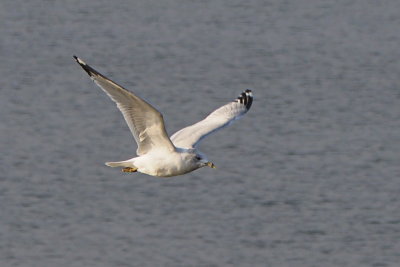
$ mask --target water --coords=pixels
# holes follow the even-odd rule
[[[1,34],[0,87],[0,266],[334,266],[397,266],[400,261],[400,156],[399,53],[400,2],[395,0],[379,1],[191,1],[17,1],[3,0],[0,5]],[[119,112],[103,92],[92,83],[71,57],[74,53],[102,72],[148,100],[163,112],[169,133],[197,121],[247,88],[253,88],[256,99],[250,112],[239,122],[207,139],[200,147],[217,166],[216,170],[204,168],[187,175],[170,179],[159,179],[140,174],[125,174],[102,165],[105,161],[122,160],[133,156],[136,146]]]

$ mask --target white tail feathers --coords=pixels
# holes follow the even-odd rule
[[[107,162],[104,164],[110,167],[136,167],[134,166],[133,166],[132,161],[121,161],[119,162]]]

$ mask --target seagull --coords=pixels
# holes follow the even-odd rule
[[[251,107],[253,100],[252,91],[248,88],[240,94],[236,99],[229,103],[222,106],[211,113],[204,119],[192,125],[178,131],[169,138],[166,131],[162,114],[157,109],[141,98],[106,77],[88,65],[82,60],[74,55],[75,60],[98,86],[114,101],[121,112],[137,144],[137,149],[136,153],[138,156],[124,161],[112,162],[105,162],[106,165],[112,167],[123,167],[122,172],[138,172],[153,176],[162,177],[169,177],[186,174],[204,166],[215,168],[215,165],[207,159],[206,155],[200,152],[197,148],[199,144],[205,137],[218,130],[230,124],[245,114]]]

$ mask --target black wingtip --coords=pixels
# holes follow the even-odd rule
[[[84,69],[82,70],[85,70],[90,77],[93,77],[95,75],[100,75],[97,71],[86,64],[85,62],[75,55],[73,55],[73,57],[78,64]]]
[[[253,101],[253,97],[252,90],[248,89],[245,90],[245,91],[240,94],[236,100],[239,103],[244,104],[247,110],[249,110],[251,106]]]
[[[77,63],[81,65],[82,66],[86,66],[87,64],[85,62],[75,55],[73,55],[73,57]]]
[[[78,64],[83,65],[80,63],[84,62],[80,60],[80,58],[75,55],[73,55],[73,57]]]

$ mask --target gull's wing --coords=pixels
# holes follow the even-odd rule
[[[197,146],[201,140],[210,134],[230,124],[235,120],[239,119],[243,115],[249,110],[252,104],[253,98],[251,90],[247,89],[239,95],[237,99],[221,107],[214,111],[201,121],[197,123],[182,129],[170,137],[172,141],[176,147],[189,148],[193,148]]]
[[[76,56],[73,56],[77,62],[88,74],[93,81],[116,103],[131,131],[138,145],[137,154],[142,155],[147,153],[153,149],[166,149],[173,152],[175,149],[165,130],[164,121],[161,113],[145,101],[122,87],[98,72]]]

